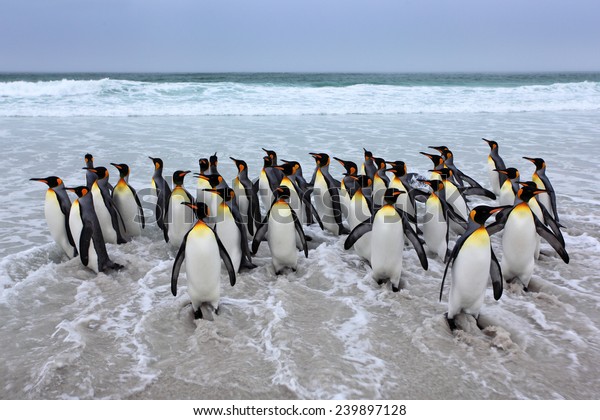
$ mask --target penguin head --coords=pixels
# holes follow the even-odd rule
[[[216,187],[223,181],[223,177],[219,174],[213,174],[209,175],[199,174],[197,177],[208,181],[212,188]]]
[[[386,169],[387,165],[385,159],[376,157],[373,158],[373,159],[378,170],[382,170]]]
[[[329,155],[324,153],[310,153],[310,155],[312,155],[315,160],[317,164],[317,166],[321,168],[326,166],[329,165],[330,161]]]
[[[353,176],[353,177],[357,182],[357,183],[360,187],[361,188],[370,188],[372,185],[372,179],[366,175],[360,175],[358,176]]]
[[[396,202],[397,198],[400,194],[405,193],[405,192],[395,188],[387,188],[384,195],[384,200],[386,204],[390,204],[392,205]]]
[[[42,182],[48,185],[48,188],[55,188],[64,185],[62,180],[58,177],[54,176],[49,176],[51,177],[41,178],[30,178],[31,181],[35,181]]]
[[[444,161],[443,157],[439,155],[435,155],[424,152],[421,152],[419,153],[429,158],[433,162],[434,166],[435,167],[436,167],[442,164]]]
[[[291,194],[290,190],[287,186],[283,185],[279,187],[274,191],[275,199],[277,200],[281,200],[286,201],[290,198],[290,194]]]
[[[296,169],[294,164],[288,163],[284,163],[286,164],[275,166],[273,167],[282,171],[284,175],[289,176],[293,175],[294,174]]]
[[[93,167],[93,155],[88,153],[84,157],[84,161],[87,167]]]
[[[203,173],[209,169],[209,160],[205,158],[200,158],[199,160],[199,164],[200,172]]]
[[[363,147],[364,153],[365,162],[366,161],[370,160],[374,157],[373,156],[372,152],[369,151],[364,148]]]
[[[444,145],[440,146],[427,146],[430,148],[438,151],[443,157],[446,152],[451,151]]]
[[[65,188],[69,191],[73,192],[78,196],[76,197],[80,198],[88,194],[89,190],[87,187],[88,186],[80,186],[76,187],[70,188]]]
[[[524,157],[522,158],[525,159],[531,162],[536,166],[536,170],[540,170],[545,168],[546,165],[544,159],[540,158],[536,158]]]
[[[235,163],[239,173],[243,172],[243,171],[247,170],[247,166],[246,162],[242,160],[238,160],[232,157],[229,158]]]
[[[436,173],[440,175],[441,175],[442,179],[448,179],[452,177],[453,173],[453,172],[450,168],[444,167],[443,168],[431,170],[428,171],[431,172]]]
[[[446,161],[452,161],[453,155],[453,153],[448,149],[444,149],[446,150],[441,151],[441,155],[445,162]]]
[[[436,180],[423,180],[422,182],[430,186],[434,192],[437,192],[443,189],[444,187],[444,185],[442,181]]]
[[[186,175],[192,171],[184,171],[178,170],[173,173],[173,183],[177,186],[182,186]]]
[[[99,180],[107,179],[108,181],[109,176],[109,172],[106,167],[100,166],[99,167],[91,168],[82,168],[87,170],[96,174]]]
[[[471,210],[469,217],[478,224],[483,226],[488,218],[492,215],[501,211],[507,208],[509,208],[512,206],[507,206],[493,207],[482,205],[480,205]]]
[[[487,142],[490,147],[491,150],[495,150],[498,149],[498,143],[492,140],[486,139],[487,138],[482,138],[483,141]]]
[[[264,168],[271,167],[273,165],[273,161],[270,156],[267,155],[263,157],[264,164],[263,166]]]
[[[396,160],[398,161],[386,161],[387,164],[391,165],[391,169],[386,170],[395,174],[395,175],[400,177],[406,175],[407,171],[407,167],[404,161]]]
[[[357,174],[358,170],[356,163],[355,163],[351,161],[347,161],[340,159],[336,157],[332,157],[337,161],[343,166],[346,171],[346,175],[351,176]]]
[[[153,162],[155,166],[155,170],[161,170],[163,167],[163,163],[162,159],[158,158],[149,157]]]
[[[209,157],[209,162],[211,167],[215,167],[218,166],[218,161],[217,152],[214,153],[214,154]]]
[[[502,169],[494,169],[494,171],[501,173],[505,175],[511,180],[519,178],[520,176],[519,170],[513,167],[508,167],[510,168]]]
[[[285,163],[287,163],[292,164],[294,167],[294,172],[299,175],[302,176],[302,169],[300,163],[296,161],[291,161],[283,159],[281,160]]]
[[[530,182],[518,183],[522,185],[522,186],[517,193],[517,197],[524,202],[528,202],[536,195],[546,192],[546,190],[537,188],[537,185],[532,181],[528,181]]]
[[[218,195],[226,202],[231,200],[235,197],[235,193],[234,190],[228,187],[224,187],[226,188],[218,188],[206,189],[203,191],[207,191]]]
[[[121,178],[126,178],[128,175],[129,177],[130,170],[129,166],[127,164],[123,163],[119,164],[113,163],[110,164],[115,167],[119,170],[119,174]]]
[[[276,162],[277,158],[277,156],[276,152],[272,150],[268,150],[264,148],[261,149],[267,154],[267,155],[271,160],[273,163]]]
[[[209,209],[207,205],[205,203],[201,202],[194,203],[186,202],[182,202],[181,204],[186,206],[193,210],[198,220],[202,221],[204,219],[209,216]]]

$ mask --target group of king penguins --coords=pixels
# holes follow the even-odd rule
[[[429,146],[438,153],[421,153],[433,162],[429,177],[408,172],[406,162],[386,160],[365,149],[360,169],[355,162],[333,157],[344,169],[343,179],[335,179],[329,172],[331,157],[325,153],[310,153],[316,163],[310,183],[305,179],[299,162],[288,160],[279,162],[276,151],[264,149],[263,166],[257,179],[250,179],[246,161],[230,157],[238,172],[230,187],[219,172],[217,154],[199,160],[195,198],[184,186],[184,179],[191,171],[178,170],[173,173],[171,186],[163,175],[164,163],[160,158],[150,157],[154,168],[151,184],[156,200],[154,216],[166,242],[178,249],[171,274],[171,292],[176,296],[179,273],[184,261],[189,294],[195,318],[213,319],[218,312],[220,296],[221,260],[225,266],[232,287],[239,271],[257,267],[252,261],[262,242],[267,243],[276,275],[287,269],[296,271],[300,252],[308,259],[308,243],[312,238],[304,232],[304,226],[315,224],[333,236],[345,235],[344,248],[353,251],[371,266],[373,279],[380,285],[389,281],[394,293],[407,286],[402,277],[404,243],[413,245],[423,270],[428,270],[428,258],[438,258],[446,264],[439,296],[441,301],[445,279],[450,268],[452,278],[445,317],[451,330],[456,329],[455,316],[463,312],[478,319],[489,280],[496,300],[501,298],[505,282],[519,281],[526,292],[540,251],[540,237],[545,239],[565,262],[569,261],[557,211],[555,192],[545,172],[546,166],[544,159],[523,157],[536,166],[531,181],[522,182],[518,169],[506,166],[499,154],[497,141],[483,139],[490,147],[488,161],[491,190],[485,188],[456,167],[452,151],[447,146]],[[138,195],[128,182],[130,171],[128,165],[111,163],[119,172],[120,179],[114,187],[109,182],[108,168],[94,165],[92,154],[85,156],[86,184],[68,189],[59,177],[31,178],[46,184],[45,216],[52,237],[71,259],[79,255],[83,265],[95,271],[119,270],[124,267],[110,259],[104,243],[124,243],[145,229],[145,215]],[[492,248],[490,236],[502,231],[502,262],[498,261]],[[473,195],[496,201],[493,205],[468,206]],[[78,197],[71,203],[66,191],[74,193]],[[454,247],[450,247],[450,235],[455,237]],[[485,225],[493,214],[494,221]]]

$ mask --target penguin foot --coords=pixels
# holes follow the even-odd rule
[[[380,286],[385,283],[385,280],[381,279],[377,279],[376,281],[379,286]]]
[[[306,235],[305,233],[305,239],[308,243],[308,241],[312,241],[313,240],[312,236]]]
[[[447,311],[444,315],[445,318],[451,331],[453,331],[457,329],[456,323],[455,322],[453,318],[452,319],[448,318],[448,314]]]
[[[203,319],[203,317],[202,313],[201,308],[198,308],[194,313],[194,319]]]
[[[392,285],[392,290],[395,294],[396,293],[400,291],[400,288],[396,287],[398,286]]]
[[[129,242],[126,239],[122,238],[118,238],[117,240],[117,244],[123,244]]]
[[[219,315],[220,311],[220,306],[216,306],[218,307],[215,309],[215,314],[218,315]]]

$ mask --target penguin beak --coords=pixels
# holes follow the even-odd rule
[[[123,168],[119,165],[115,163],[110,163],[110,164],[120,170],[121,169]]]
[[[35,181],[42,182],[46,184],[48,184],[48,180],[43,178],[30,178],[30,181]]]
[[[89,168],[85,167],[81,169],[92,171],[90,172],[97,173],[97,170],[94,168]]]
[[[197,206],[195,204],[187,202],[183,202],[179,204],[184,205],[192,209],[193,210],[197,210]]]
[[[502,169],[492,169],[495,171],[503,174],[508,175],[507,171]]]

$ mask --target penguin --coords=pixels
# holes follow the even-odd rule
[[[506,175],[506,179],[502,185],[500,189],[499,198],[499,206],[511,206],[515,204],[516,195],[519,189],[520,174],[518,169],[511,167],[503,169],[494,169],[494,171],[501,173]]]
[[[244,160],[239,160],[229,157],[235,163],[238,173],[232,184],[235,195],[236,202],[248,235],[253,236],[255,229],[260,223],[262,219],[260,211],[260,205],[258,196],[253,187],[252,181],[248,178],[248,166]]]
[[[377,170],[373,176],[372,194],[374,206],[378,208],[382,206],[384,202],[384,194],[388,187],[390,181],[388,176],[385,174],[387,165],[384,159],[375,157],[373,159],[375,163]]]
[[[157,198],[155,210],[155,215],[158,227],[163,231],[164,238],[168,243],[168,237],[165,216],[167,209],[168,200],[171,195],[171,189],[167,181],[164,179],[162,174],[164,165],[162,159],[158,158],[149,157],[153,162],[155,169],[152,179],[152,188]]]
[[[82,264],[97,273],[112,270],[118,270],[125,268],[120,264],[116,263],[111,260],[108,255],[100,224],[96,215],[91,192],[85,185],[73,188],[66,188],[67,190],[75,193],[78,197],[72,204],[69,214],[69,224],[72,236],[77,248]]]
[[[181,205],[184,203],[194,203],[193,198],[183,185],[185,176],[191,171],[184,171],[178,170],[173,173],[173,181],[174,187],[168,200],[167,211],[165,214],[166,235],[165,240],[174,247],[179,248],[184,236],[194,226],[194,216],[192,208]]]
[[[429,196],[425,204],[425,214],[423,224],[423,235],[425,242],[432,253],[438,256],[441,260],[445,262],[448,256],[449,222],[450,217],[457,223],[466,229],[467,225],[467,221],[460,218],[446,202],[444,184],[441,180],[424,180],[423,182],[431,187],[432,191]]]
[[[299,162],[282,159],[282,162],[293,165],[294,169],[293,176],[293,180],[298,188],[298,192],[304,205],[304,214],[305,220],[302,221],[309,225],[314,223],[316,217],[317,223],[321,224],[320,219],[318,219],[318,215],[313,206],[311,201],[312,189],[312,185],[303,176],[302,168]]]
[[[496,195],[499,195],[501,186],[505,183],[506,177],[503,173],[495,171],[496,169],[501,170],[506,169],[506,166],[502,158],[500,157],[498,147],[498,143],[492,140],[481,138],[490,146],[490,153],[488,156],[488,171],[490,179],[492,190]]]
[[[219,206],[214,230],[218,235],[229,255],[234,268],[238,273],[241,268],[247,268],[251,269],[257,267],[252,263],[246,230],[235,197],[235,193],[233,189],[227,187],[220,189],[210,189],[209,191],[220,196],[222,200]]]
[[[424,152],[419,153],[427,157],[432,161],[433,165],[433,169],[429,171],[431,180],[442,180],[441,175],[437,171],[441,170],[446,167],[444,163],[443,157],[439,155],[435,155]]]
[[[273,159],[268,155],[263,157],[264,164],[255,187],[258,193],[258,195],[262,204],[265,209],[269,209],[273,200],[273,191],[280,185],[282,178],[282,172],[275,168],[276,164],[273,163]]]
[[[348,218],[349,229],[352,230],[365,221],[370,219],[373,213],[373,206],[371,196],[372,179],[365,175],[354,176],[355,178],[356,189],[350,200]],[[372,232],[367,232],[353,244],[353,248],[360,257],[366,260],[370,263],[371,259],[371,240]]]
[[[364,162],[362,166],[362,173],[366,175],[372,180],[373,180],[374,176],[377,171],[377,168],[374,162],[372,152],[368,151],[364,148],[363,147],[364,155]]]
[[[439,298],[441,302],[445,278],[451,265],[452,279],[448,301],[448,309],[445,316],[451,331],[456,329],[454,317],[462,312],[472,315],[477,321],[482,306],[489,279],[491,278],[494,297],[495,301],[501,298],[503,290],[502,271],[492,248],[489,234],[485,226],[485,222],[491,215],[502,211],[505,207],[492,207],[481,205],[470,211],[467,229],[458,239],[446,264],[442,280]]]
[[[214,153],[214,154],[209,157],[209,168],[207,172],[210,175],[219,175],[218,166],[218,161],[217,152]]]
[[[388,188],[384,195],[384,205],[370,218],[354,228],[345,241],[344,248],[348,250],[362,237],[368,232],[372,232],[371,241],[371,255],[372,277],[380,285],[389,280],[392,285],[392,291],[397,292],[407,284],[401,279],[403,260],[404,239],[405,235],[413,245],[424,270],[428,270],[428,262],[425,252],[417,235],[410,225],[409,217],[405,212],[395,207],[397,196],[403,192],[394,188]]]
[[[68,196],[63,182],[61,178],[54,176],[43,178],[32,178],[29,180],[45,183],[48,187],[45,198],[45,202],[44,209],[46,221],[51,235],[54,240],[61,248],[69,258],[73,258],[78,255],[76,245],[73,239],[69,225],[69,214],[71,207],[71,202]]]
[[[213,174],[211,175],[196,175],[201,179],[202,179],[208,183],[208,188],[204,191],[207,195],[204,196],[204,200],[208,207],[208,216],[206,216],[206,221],[211,228],[214,228],[216,222],[218,217],[218,209],[223,200],[218,194],[214,194],[209,191],[211,189],[221,189],[228,188],[227,182],[224,179],[220,174]]]
[[[119,170],[120,178],[113,190],[112,195],[112,199],[122,217],[123,223],[123,230],[129,235],[137,236],[141,235],[141,231],[145,228],[145,219],[142,206],[136,191],[132,186],[128,184],[130,169],[128,165],[124,163],[118,164],[110,163]]]
[[[412,187],[407,178],[408,176],[406,163],[402,161],[390,161],[385,163],[392,165],[390,166],[392,167],[386,170],[394,175],[389,184],[389,188],[395,188],[404,192],[398,195],[396,206],[411,216],[411,218],[417,219],[417,213],[416,198],[425,197],[425,201],[428,195],[417,189]],[[411,224],[415,232],[420,233],[415,223]]]
[[[296,245],[296,235],[300,238],[305,257],[308,258],[308,248],[301,222],[295,212],[290,206],[289,202],[290,194],[290,189],[286,186],[281,186],[275,190],[274,200],[260,226],[257,230],[252,242],[252,253],[255,255],[262,240],[267,236],[267,241],[272,257],[272,262],[276,275],[281,274],[285,268],[290,268],[295,272],[297,268],[298,253]]]
[[[100,223],[104,240],[109,243],[123,244],[127,242],[122,231],[125,227],[123,219],[111,196],[108,186],[109,173],[106,167],[99,166],[94,168],[83,168],[96,174],[97,178],[94,182],[90,191],[93,198],[93,202],[96,214]]]
[[[538,196],[538,200],[550,213],[556,222],[560,223],[557,209],[557,205],[555,191],[549,179],[546,174],[546,164],[543,158],[536,158],[522,157],[525,159],[533,163],[536,167],[536,169],[532,176],[532,179],[540,189],[544,189],[546,191]]]
[[[469,215],[469,211],[466,199],[459,189],[450,179],[452,176],[452,172],[449,168],[445,167],[438,170],[433,170],[432,172],[439,174],[444,185],[445,197],[447,203],[462,220],[468,220]],[[455,231],[460,232],[464,232],[463,227],[452,221],[451,228]]]
[[[204,158],[199,158],[199,173],[194,173],[197,178],[196,201],[206,203],[208,206],[209,201],[212,197],[211,193],[204,191],[211,188],[210,183],[205,179],[198,175],[209,175],[209,170],[210,164],[208,159]]]
[[[346,171],[340,185],[340,205],[344,220],[347,220],[349,211],[349,207],[351,199],[357,188],[356,181],[358,174],[358,168],[355,162],[343,160],[334,156],[333,159],[340,163]]]
[[[98,178],[96,174],[92,171],[86,171],[86,184],[87,188],[91,191],[93,183]],[[93,155],[88,153],[84,156],[85,168],[88,169],[94,168],[94,160]],[[114,188],[108,181],[106,184],[109,191],[112,194]]]
[[[467,175],[456,167],[453,161],[454,156],[452,152],[448,147],[444,146],[428,146],[431,148],[436,150],[440,152],[442,158],[445,166],[451,169],[454,177],[453,179],[459,187],[464,187],[465,182],[472,187],[484,188],[480,184],[471,177]]]
[[[178,279],[181,267],[184,261],[189,294],[195,319],[213,320],[213,311],[218,314],[220,294],[221,259],[227,270],[231,287],[236,284],[236,273],[230,258],[224,246],[216,232],[206,224],[204,220],[208,214],[208,207],[202,202],[195,204],[186,202],[181,204],[187,206],[195,212],[197,220],[193,227],[184,237],[174,262],[171,277],[171,292],[176,297]]]
[[[324,228],[335,235],[345,234],[349,233],[348,229],[342,224],[342,213],[340,204],[339,183],[330,175],[328,170],[330,161],[329,155],[322,153],[310,153],[316,161],[316,167],[313,184],[313,192],[316,209],[323,224]]]
[[[531,209],[529,202],[535,196],[545,191],[524,185],[517,193],[518,203],[502,214],[502,218],[496,224],[503,228],[502,242],[503,256],[501,263],[504,280],[508,282],[518,279],[526,292],[535,266],[535,254],[538,247],[538,234],[548,242],[555,250],[564,262],[568,264],[569,258],[562,235],[558,236],[546,227]]]

